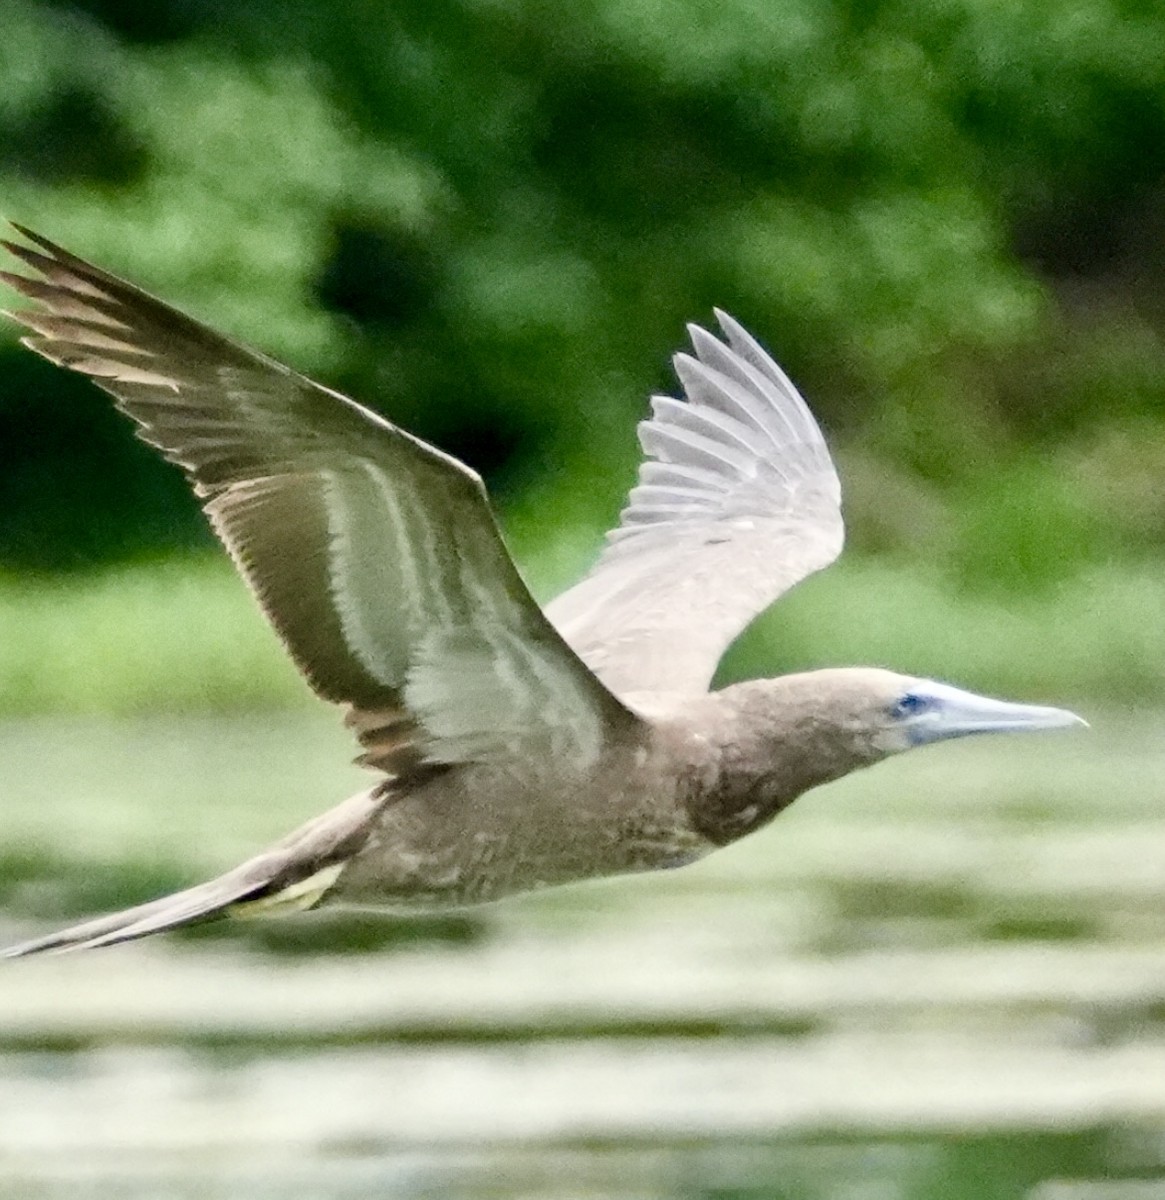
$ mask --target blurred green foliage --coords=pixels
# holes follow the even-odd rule
[[[617,511],[638,457],[632,430],[651,390],[675,390],[667,361],[689,319],[707,320],[714,303],[734,312],[768,344],[810,398],[839,454],[854,552],[922,568],[992,604],[1020,594],[1048,598],[1085,569],[1143,571],[1165,541],[1165,8],[1132,0],[865,0],[581,0],[565,6],[526,0],[283,0],[7,0],[0,8],[0,204],[5,212],[310,373],[355,394],[483,471],[547,589],[576,574]],[[98,392],[18,350],[14,335],[0,344],[0,559],[11,575],[102,564],[210,543],[181,479],[131,438]]]
[[[721,680],[822,665],[877,664],[916,675],[954,679],[978,690],[1018,696],[1079,697],[1083,706],[1101,699],[1127,704],[1165,701],[1165,657],[1159,650],[1165,625],[1165,588],[1154,569],[1093,569],[1050,593],[960,594],[938,568],[928,571],[851,557],[800,586],[750,629],[730,651],[720,672]],[[24,581],[0,577],[0,715],[28,716],[56,712],[142,716],[163,711],[241,713],[251,709],[300,708],[313,698],[223,555],[136,565],[92,575]],[[539,583],[559,574],[558,565],[540,556],[522,554]]]

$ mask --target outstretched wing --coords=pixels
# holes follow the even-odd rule
[[[132,286],[18,226],[36,248],[5,242],[5,247],[40,278],[0,272],[2,279],[39,307],[10,315],[35,333],[23,343],[51,361],[93,378],[139,426],[138,435],[184,469],[218,534],[296,663],[320,696],[350,706],[349,719],[365,747],[364,762],[395,774],[421,765],[544,752],[586,764],[613,729],[636,719],[597,680],[558,635],[531,598],[504,547],[479,478],[463,465],[346,398],[215,332]]]
[[[792,383],[760,345],[734,319],[716,310],[727,344],[697,326],[688,326],[697,357],[679,353],[674,361],[686,398],[653,397],[651,418],[638,427],[645,455],[637,484],[597,564],[582,581],[547,606],[546,614],[594,672],[618,695],[639,691],[700,692],[707,689],[725,648],[759,612],[799,581],[835,560],[844,540],[839,481],[818,425]]]

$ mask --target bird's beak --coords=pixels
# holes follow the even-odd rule
[[[1068,710],[1052,707],[1014,703],[982,696],[946,685],[927,683],[925,693],[932,703],[927,710],[906,719],[906,726],[910,739],[914,745],[977,734],[1039,731],[1088,725],[1086,721]]]

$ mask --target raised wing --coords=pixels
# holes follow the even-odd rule
[[[184,469],[220,537],[297,664],[319,696],[350,706],[349,719],[365,747],[364,762],[394,774],[430,764],[547,753],[586,766],[611,732],[635,719],[588,670],[550,625],[528,593],[502,543],[480,480],[471,470],[357,404],[228,339],[18,225],[39,250],[7,242],[4,247],[41,278],[0,272],[1,278],[40,307],[11,315],[35,333],[23,343],[52,362],[92,377],[139,426],[138,435]]]
[[[799,581],[835,560],[844,541],[839,482],[819,427],[792,383],[758,343],[733,318],[716,310],[727,344],[697,326],[688,326],[697,357],[681,353],[673,360],[686,398],[652,397],[652,417],[638,427],[646,457],[618,526],[590,574],[548,606],[546,614],[594,672],[618,695],[640,692],[701,692],[707,689],[725,648],[759,612]]]

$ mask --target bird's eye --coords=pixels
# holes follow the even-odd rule
[[[928,710],[932,705],[931,699],[925,696],[914,693],[907,693],[898,700],[894,707],[894,714],[898,717],[904,718],[918,715]]]

